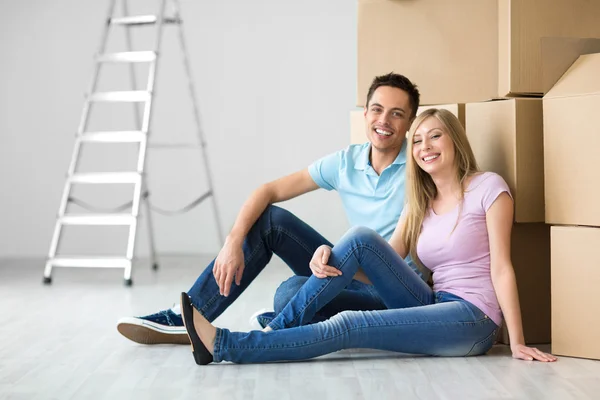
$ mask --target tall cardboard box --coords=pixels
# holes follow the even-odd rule
[[[422,104],[468,103],[517,94],[543,94],[541,40],[568,38],[600,38],[600,2],[595,0],[406,0],[358,0],[358,55],[357,104],[363,106],[369,85],[375,76],[393,72],[404,74],[421,88]]]
[[[571,227],[553,226],[551,230],[552,322],[552,354],[577,357],[600,359],[600,298],[597,293],[600,282],[600,228],[582,227]]]
[[[597,120],[600,109],[600,53],[580,56],[543,99],[544,123],[544,156],[545,178],[546,222],[551,224],[600,226],[600,210],[599,206],[600,186],[600,168],[597,153],[600,148],[600,125]]]
[[[360,144],[368,141],[365,131],[366,130],[364,114],[364,110],[350,111],[351,144]],[[445,104],[447,105],[429,106],[422,106],[418,108],[417,115],[429,108],[438,108],[445,109],[453,113],[460,121],[464,128],[465,124],[465,104]]]
[[[550,343],[551,337],[551,298],[550,265],[550,226],[542,223],[532,224],[514,224],[511,239],[511,257],[516,278],[518,288],[522,317],[524,336],[526,344],[539,344]],[[503,325],[498,341],[505,344],[510,344],[507,328]]]
[[[476,103],[466,104],[466,132],[478,163],[482,170],[495,172],[502,176],[509,186],[515,202],[515,223],[544,222],[544,164],[542,99],[533,99],[520,98]]]

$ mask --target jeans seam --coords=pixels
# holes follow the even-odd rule
[[[297,313],[296,314],[290,324],[292,325],[297,322],[297,321],[300,316],[314,301],[317,296],[329,285],[333,278],[331,277],[325,279],[326,281],[311,297],[305,304],[303,308]]]
[[[354,249],[349,253],[353,253],[360,248],[364,248],[369,250],[377,256],[386,266],[390,272],[392,272],[409,293],[422,305],[428,305],[429,303],[424,302],[416,295],[414,291],[409,288],[406,283],[396,271],[396,270],[390,267],[390,263],[377,249],[377,248],[368,244],[357,244],[355,249]],[[342,259],[343,264],[346,260]],[[353,254],[347,254],[348,257]]]
[[[272,227],[266,232],[269,236],[273,231],[277,231],[284,234],[289,238],[293,240],[305,250],[308,254],[312,255],[313,253],[308,245],[307,245],[301,240],[296,236],[291,233],[291,232],[284,228],[278,227]]]
[[[448,321],[420,321],[418,322],[407,322],[388,324],[387,323],[381,324],[371,324],[367,326],[350,327],[326,339],[327,340],[333,340],[350,332],[361,329],[376,327],[392,327],[400,325],[434,324],[440,324],[447,325]],[[280,346],[261,347],[255,346],[231,346],[227,349],[248,350],[264,350],[288,348],[302,347],[323,341],[319,338],[311,342],[301,342],[291,343]],[[455,324],[468,325],[475,325],[475,322],[455,322]]]
[[[469,357],[475,348],[477,346],[489,340],[495,336],[496,334],[496,329],[498,328],[494,328],[489,335],[488,335],[483,339],[473,344],[473,345],[469,351],[464,355]]]
[[[218,328],[216,330],[216,335],[214,340],[213,351],[213,361],[215,362],[219,362],[222,360],[220,356],[222,343],[223,339],[223,330]]]

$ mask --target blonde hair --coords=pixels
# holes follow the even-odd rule
[[[424,121],[430,118],[435,118],[442,123],[444,132],[450,137],[454,145],[455,154],[454,163],[457,181],[463,189],[461,193],[461,211],[464,197],[465,183],[466,179],[479,171],[472,149],[469,143],[464,129],[457,117],[448,110],[440,109],[428,109],[416,117],[408,133],[407,156],[407,171],[406,180],[407,184],[405,220],[401,234],[405,246],[412,258],[422,267],[423,266],[416,254],[416,247],[421,231],[423,221],[433,201],[437,195],[437,189],[431,176],[419,167],[413,156],[413,143],[415,132]]]

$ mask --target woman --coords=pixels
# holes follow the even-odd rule
[[[323,245],[315,253],[312,262],[315,273],[269,326],[270,332],[255,331],[244,333],[215,328],[194,308],[186,294],[182,292],[182,309],[187,331],[191,339],[195,361],[199,364],[224,361],[241,363],[307,359],[347,348],[370,348],[416,354],[444,356],[464,356],[485,354],[491,347],[503,318],[508,327],[513,357],[526,360],[555,361],[553,356],[525,346],[514,271],[510,259],[510,239],[513,217],[513,203],[507,184],[496,173],[479,173],[472,151],[460,122],[449,111],[430,109],[416,118],[408,134],[408,179],[407,204],[389,244],[374,232],[365,228],[353,228],[331,249]],[[376,311],[345,311],[326,321],[307,325],[317,311],[343,289],[354,277],[372,283],[389,309]],[[402,259],[408,255],[433,272],[433,290],[421,280]]]

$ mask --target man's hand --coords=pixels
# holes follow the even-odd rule
[[[241,241],[231,240],[228,239],[215,260],[213,268],[213,274],[220,290],[220,294],[227,297],[229,294],[235,276],[235,282],[238,286],[241,284],[241,280],[245,264]]]
[[[343,275],[341,271],[335,268],[328,265],[329,257],[331,253],[331,248],[326,245],[321,245],[315,252],[309,264],[310,269],[317,278],[325,278],[331,276],[338,276]]]
[[[536,348],[532,348],[521,344],[514,344],[516,345],[511,345],[512,357],[518,359],[530,361],[535,360],[545,362],[553,362],[557,360],[557,358],[551,354],[546,353],[541,351]]]

